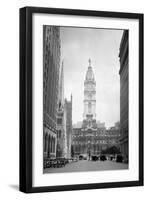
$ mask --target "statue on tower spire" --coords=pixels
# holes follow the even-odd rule
[[[89,61],[89,66],[91,66],[91,59],[89,57],[88,63]]]

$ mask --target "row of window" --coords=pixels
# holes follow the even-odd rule
[[[116,140],[98,140],[100,141],[95,141],[94,143],[93,141],[87,142],[89,141],[85,142],[75,141],[74,140],[73,145],[86,145],[91,144],[89,145],[102,144],[115,144],[119,142]]]
[[[116,133],[112,134],[114,133],[108,134],[85,134],[77,135],[73,135],[73,138],[80,138],[93,137],[119,137],[120,136],[120,132]]]

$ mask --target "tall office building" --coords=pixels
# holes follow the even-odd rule
[[[60,28],[56,26],[52,26],[44,25],[43,28],[43,132],[44,154],[44,158],[47,157],[51,158],[56,157],[57,132],[56,127],[57,129],[57,115],[58,101],[59,81],[60,59]]]

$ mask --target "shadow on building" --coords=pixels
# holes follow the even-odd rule
[[[128,127],[128,116],[129,112],[128,93],[129,95],[128,76],[129,76],[128,71],[129,64],[127,63],[129,62],[128,55],[129,54],[128,49],[129,42],[128,41],[129,34],[128,30],[124,30],[121,41],[120,46],[119,59],[120,57],[120,68],[119,72],[120,76],[120,131],[121,135],[120,142],[120,146],[121,152],[126,159],[128,160],[129,154],[128,156],[129,143],[129,139],[128,134],[129,136]]]

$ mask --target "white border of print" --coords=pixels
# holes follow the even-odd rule
[[[114,182],[135,181],[139,180],[139,128],[138,115],[139,117],[138,108],[139,104],[138,100],[139,95],[139,91],[138,87],[139,83],[139,69],[138,65],[139,61],[139,25],[138,20],[126,19],[105,18],[101,17],[90,17],[57,15],[45,14],[33,14],[33,148],[33,161],[32,165],[33,177],[33,186],[44,186],[63,185],[80,184],[99,183]],[[69,173],[60,173],[56,174],[52,173],[47,174],[43,174],[43,107],[43,43],[43,25],[73,26],[88,27],[106,28],[129,29],[129,169],[127,170],[99,171],[95,172]]]

